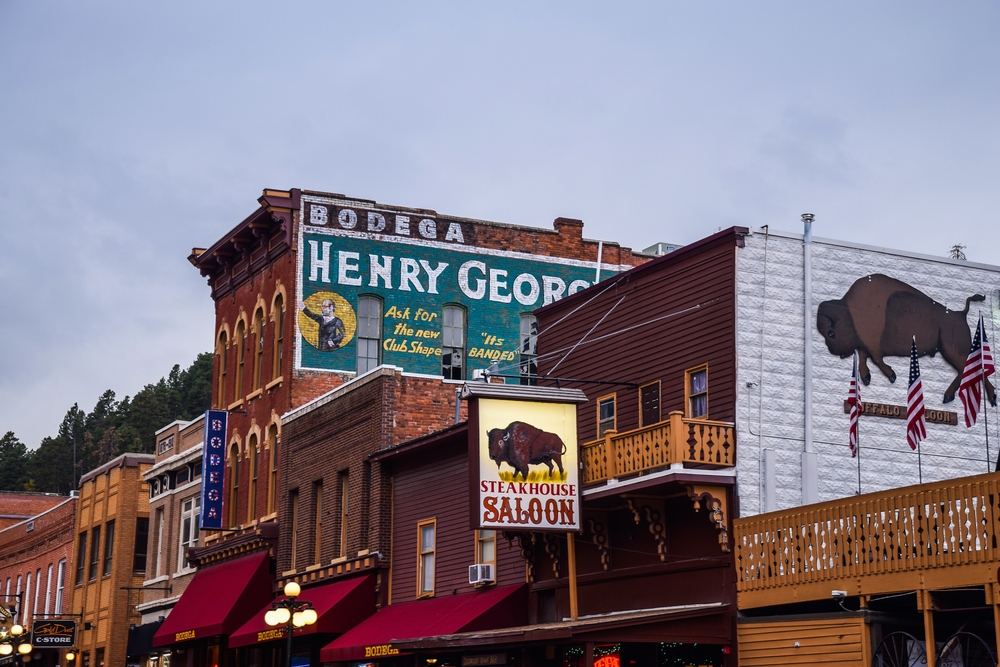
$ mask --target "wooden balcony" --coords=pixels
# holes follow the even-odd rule
[[[734,521],[733,548],[737,570],[738,601],[741,609],[830,598],[832,590],[844,590],[851,596],[988,585],[996,581],[1000,555],[1000,474],[994,473],[874,493]]]
[[[669,467],[673,464],[689,464],[712,468],[727,468],[735,466],[735,429],[732,423],[683,418],[682,412],[671,412],[667,420],[645,427],[621,433],[610,431],[603,438],[581,445],[581,458],[583,465],[583,484],[586,485]]]

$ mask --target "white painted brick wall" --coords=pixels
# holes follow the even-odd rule
[[[776,504],[779,510],[801,505],[801,453],[803,446],[803,246],[800,234],[771,233],[766,240],[766,299],[764,293],[765,235],[760,230],[746,238],[746,247],[739,251],[737,275],[737,402],[738,482],[742,517],[763,512],[761,449],[775,450]],[[1000,328],[1000,268],[823,240],[813,239],[813,308],[809,316],[813,357],[813,439],[818,458],[820,502],[856,494],[858,485],[857,466],[847,445],[848,416],[843,412],[853,361],[831,355],[815,326],[816,309],[822,301],[841,298],[857,278],[880,272],[912,285],[945,306],[961,311],[968,296],[977,293],[988,296],[984,304],[973,303],[967,318],[971,329],[983,309],[988,335]],[[940,356],[920,358],[926,407],[959,412],[959,426],[928,424],[928,438],[921,444],[924,482],[988,472],[983,417],[974,429],[965,429],[960,400],[944,405],[943,392],[957,373]],[[860,423],[862,491],[869,492],[918,483],[918,459],[906,444],[905,421],[863,416]],[[870,361],[871,385],[862,387],[862,400],[905,406],[909,359],[886,357],[898,377],[894,385]],[[988,412],[991,458],[995,462],[1000,441],[1000,412],[991,406]],[[747,389],[748,381],[759,385]]]

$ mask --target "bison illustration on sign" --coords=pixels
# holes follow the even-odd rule
[[[558,466],[560,473],[564,473],[561,456],[566,453],[566,446],[557,434],[544,431],[524,422],[514,421],[508,425],[506,429],[492,429],[488,431],[489,457],[497,463],[498,471],[503,462],[508,464],[515,470],[514,477],[518,474],[527,482],[529,465],[546,464],[551,475],[553,471],[553,462]]]
[[[939,353],[958,373],[944,393],[944,403],[952,401],[961,382],[962,372],[971,347],[971,334],[966,318],[971,302],[985,301],[984,295],[969,295],[962,311],[951,310],[908,284],[882,274],[874,274],[859,279],[853,283],[843,298],[824,302],[818,306],[816,325],[830,352],[843,358],[850,356],[857,350],[859,357],[859,373],[864,384],[869,385],[871,376],[867,363],[869,357],[891,382],[895,382],[896,374],[884,361],[885,356],[909,356],[911,340],[915,335],[918,356],[932,356]],[[994,387],[986,381],[987,395],[992,405],[997,405]]]

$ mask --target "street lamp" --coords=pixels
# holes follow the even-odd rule
[[[28,663],[31,659],[31,654],[33,647],[29,637],[24,637],[26,629],[20,624],[14,624],[8,632],[4,629],[0,631],[0,656],[8,656],[12,654],[16,648],[17,652],[21,657],[23,663]]]
[[[292,635],[295,628],[301,628],[316,623],[318,615],[310,602],[295,600],[301,592],[300,586],[295,581],[289,581],[284,588],[285,600],[273,602],[270,610],[265,613],[264,620],[270,626],[286,625],[287,642],[285,667],[291,667]]]

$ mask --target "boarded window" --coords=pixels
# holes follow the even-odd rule
[[[660,383],[658,381],[641,386],[639,390],[640,402],[640,417],[641,421],[640,426],[647,426],[661,422],[660,399]]]

